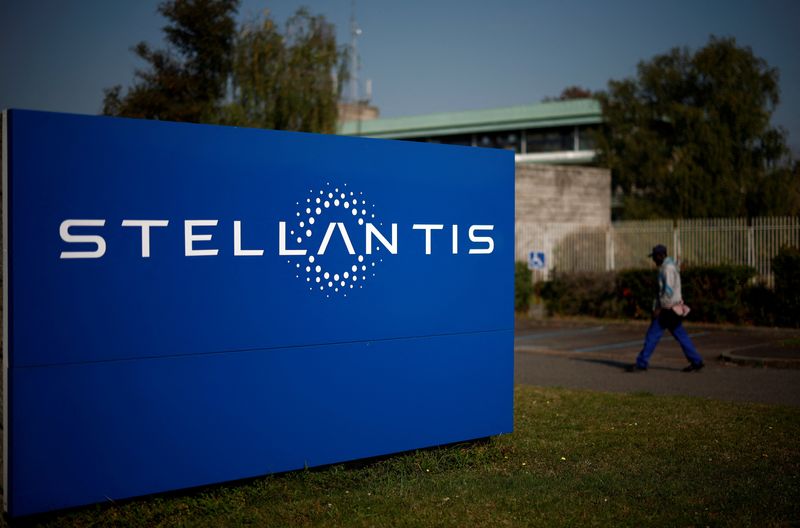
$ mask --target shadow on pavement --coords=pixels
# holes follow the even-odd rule
[[[601,365],[621,370],[627,373],[626,369],[632,365],[632,362],[625,362],[607,359],[589,358],[570,358],[576,361]],[[657,370],[678,372],[682,370],[682,368],[658,366],[651,365],[647,370]]]

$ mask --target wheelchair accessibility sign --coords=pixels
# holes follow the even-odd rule
[[[545,252],[535,252],[533,251],[529,253],[528,265],[529,269],[536,270],[542,270],[546,269],[545,258]]]

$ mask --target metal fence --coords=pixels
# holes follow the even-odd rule
[[[682,265],[701,265],[732,264],[749,265],[757,270],[759,279],[772,286],[771,260],[782,246],[800,247],[800,217],[767,217],[748,220],[744,218],[727,218],[639,221],[627,221],[604,225],[589,225],[573,223],[532,223],[516,222],[516,260],[529,262],[535,281],[547,280],[552,271],[606,271],[647,267],[652,265],[647,255],[655,244],[664,243],[672,256],[676,256]]]

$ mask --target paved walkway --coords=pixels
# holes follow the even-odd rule
[[[621,392],[644,391],[659,394],[686,395],[728,400],[800,406],[800,330],[739,328],[687,324],[687,330],[706,363],[706,368],[696,373],[684,373],[680,370],[688,364],[672,336],[666,333],[654,354],[648,372],[630,374],[624,371],[625,366],[632,364],[641,347],[647,324],[643,322],[611,323],[598,320],[572,321],[518,319],[515,337],[515,375],[516,383]]]

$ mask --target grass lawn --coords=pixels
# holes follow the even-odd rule
[[[28,520],[44,526],[442,526],[465,527],[530,526],[798,526],[800,514],[800,409],[704,400],[693,398],[517,387],[515,433],[485,441],[409,453],[363,464],[338,465],[319,470],[307,470],[193,492],[93,507]]]

